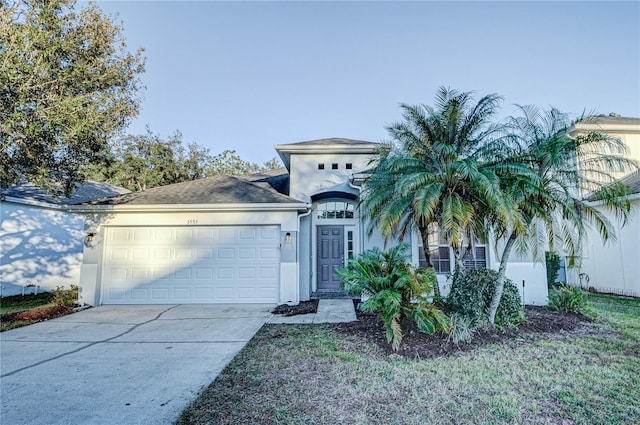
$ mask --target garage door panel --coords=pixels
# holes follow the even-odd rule
[[[212,227],[166,228],[107,228],[103,277],[103,303],[124,304],[166,303],[277,302],[279,290],[279,227],[235,226]]]

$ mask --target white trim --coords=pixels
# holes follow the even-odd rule
[[[151,204],[129,205],[125,204],[121,205],[75,205],[70,207],[69,210],[77,212],[163,212],[188,211],[226,211],[230,212],[243,211],[283,211],[306,210],[311,207],[311,204],[303,203],[292,203],[288,204],[274,203],[235,203],[231,204]]]
[[[281,152],[301,154],[327,153],[329,152],[333,154],[338,153],[376,153],[380,146],[379,144],[362,143],[360,144],[343,144],[321,145],[299,145],[295,144],[291,145],[274,145],[274,149]]]
[[[5,196],[0,202],[0,203],[4,202],[8,202],[12,203],[21,204],[38,207],[64,211],[68,211],[70,206],[68,205],[55,204],[44,201],[39,201],[21,198],[17,198],[9,196]]]

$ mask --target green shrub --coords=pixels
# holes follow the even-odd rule
[[[550,251],[545,252],[546,267],[546,271],[548,287],[551,288],[557,282],[561,261],[558,253]]]
[[[60,306],[64,306],[71,307],[77,302],[78,298],[78,285],[70,285],[70,289],[66,289],[62,286],[58,286],[55,290],[52,291],[53,295],[53,302]]]
[[[557,311],[564,312],[571,312],[575,313],[579,312],[583,312],[587,305],[588,294],[580,288],[575,286],[562,286],[549,292],[549,307]]]
[[[495,290],[495,285],[498,279],[498,272],[490,269],[467,270],[458,274],[454,280],[450,293],[447,299],[447,303],[451,311],[467,318],[473,327],[479,327],[488,321],[488,309]],[[514,283],[509,279],[505,279],[503,295],[497,311],[495,324],[499,326],[516,326],[524,320],[524,315],[518,290]]]
[[[433,333],[438,330],[449,332],[451,328],[450,319],[428,299],[432,292],[436,281],[435,272],[431,269],[417,269],[407,262],[408,244],[402,244],[383,252],[376,248],[363,253],[345,266],[338,269],[336,273],[341,280],[341,287],[352,293],[359,294],[368,298],[360,305],[363,311],[377,312],[384,323],[387,341],[392,344],[393,350],[398,350],[402,339],[401,323],[405,317],[413,321],[420,330],[426,333]]]

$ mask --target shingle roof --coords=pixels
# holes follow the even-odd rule
[[[287,144],[287,146],[325,146],[348,145],[370,145],[374,146],[380,144],[378,143],[366,141],[343,138],[326,138],[324,139],[320,139],[314,140],[295,143]]]
[[[277,192],[267,182],[252,182],[243,177],[225,176],[215,176],[207,178],[158,187],[139,192],[135,192],[90,203],[100,205],[140,205],[161,204],[165,205],[180,204],[225,204],[248,203],[300,203],[300,201]]]
[[[48,192],[32,184],[27,183],[10,187],[0,192],[4,196],[30,201],[43,202],[55,205],[74,205],[84,203],[98,199],[125,194],[130,192],[129,190],[102,182],[88,181],[78,185],[76,189],[69,198],[62,196],[54,197]]]
[[[609,124],[635,125],[640,125],[640,118],[631,117],[613,116],[602,116],[591,116],[577,122],[576,124],[580,123],[591,124],[602,124],[600,125]]]
[[[285,167],[254,174],[242,177],[249,181],[258,183],[261,182],[267,183],[278,192],[285,195],[289,195],[289,188],[290,176]]]
[[[640,170],[638,171],[630,174],[621,179],[620,181],[630,187],[634,193],[636,193],[640,194]]]

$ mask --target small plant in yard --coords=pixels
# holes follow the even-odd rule
[[[78,298],[78,285],[70,285],[70,288],[66,289],[62,286],[57,286],[55,290],[52,291],[53,295],[53,300],[56,305],[63,306],[71,307],[77,302]]]
[[[564,285],[550,291],[549,296],[549,307],[557,311],[577,313],[580,312],[584,312],[587,305],[588,297],[587,293],[580,288],[575,286],[568,286]]]
[[[402,331],[401,324],[404,317],[412,320],[421,331],[430,334],[440,330],[448,333],[451,328],[450,319],[428,299],[434,288],[436,277],[433,270],[417,269],[407,262],[408,244],[402,244],[383,252],[376,248],[363,253],[355,260],[337,270],[336,274],[340,277],[342,288],[367,298],[361,305],[362,311],[377,312],[385,325],[387,341],[392,344],[393,350],[398,350],[402,339]]]
[[[475,332],[476,328],[470,318],[461,314],[454,313],[450,316],[452,324],[452,328],[449,336],[449,340],[456,344],[463,342],[469,343],[472,341],[474,332]]]
[[[498,277],[498,271],[487,269],[474,269],[459,273],[454,280],[447,302],[450,309],[455,313],[468,319],[470,327],[474,329],[485,324],[488,320],[488,309],[492,299]],[[496,315],[496,326],[516,326],[524,320],[524,313],[518,290],[511,280],[505,279],[504,290]]]

